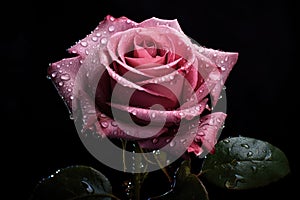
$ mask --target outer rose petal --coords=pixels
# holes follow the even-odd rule
[[[83,62],[89,66],[86,73],[95,75],[99,68],[103,68],[100,63],[99,56],[99,49],[106,49],[106,44],[111,35],[119,31],[123,31],[136,26],[137,24],[136,22],[132,21],[125,17],[121,17],[116,19],[109,15],[104,18],[104,20],[100,22],[93,32],[73,46],[67,50],[73,54],[78,54],[80,55],[72,58],[63,59],[60,61],[51,64],[48,70],[48,75],[52,80],[58,90],[59,93],[63,98],[70,112],[71,110],[72,102],[73,97],[70,91],[74,91],[74,83],[76,75]],[[96,84],[92,85],[93,89],[98,86]],[[89,82],[93,84],[91,80]]]
[[[213,104],[214,106],[217,102],[218,98],[220,94],[224,84],[229,74],[233,67],[236,63],[238,58],[238,53],[230,52],[225,52],[217,50],[205,48],[195,45],[195,47],[198,51],[198,60],[201,64],[201,61],[205,61],[206,70],[202,63],[202,65],[200,65],[201,69],[198,69],[205,74],[206,73],[210,73],[213,79],[217,80],[218,83],[216,84],[211,93],[213,98]],[[217,75],[216,68],[220,74],[221,75]],[[215,74],[211,74],[212,72]]]
[[[80,54],[83,58],[90,57],[87,55],[94,54],[98,53],[97,49],[101,48],[106,49],[106,45],[111,36],[116,33],[122,31],[135,27],[137,24],[136,22],[132,21],[125,17],[121,17],[116,19],[109,15],[105,17],[103,21],[101,21],[94,31],[85,38],[81,40],[76,44],[67,50],[70,51],[68,52]]]
[[[167,20],[159,19],[155,17],[153,17],[151,18],[146,20],[138,24],[140,25],[137,26],[142,27],[156,27],[162,25],[167,26],[173,28],[182,33],[181,27],[180,26],[177,20],[176,19],[174,20]]]
[[[80,63],[81,58],[82,57],[78,56],[72,58],[64,59],[60,61],[53,63],[52,63],[48,69],[48,76],[49,76],[56,87],[58,91],[58,92],[64,100],[71,113],[72,99],[73,101],[74,97],[72,94],[74,84],[76,75],[79,69],[81,64]]]
[[[214,147],[217,142],[218,134],[220,133],[219,131],[223,124],[227,115],[224,113],[220,112],[216,112],[205,116],[201,118],[201,122],[197,132],[196,136],[192,145],[188,148],[188,152],[193,152],[198,156],[205,151],[209,152],[213,152],[214,151]],[[202,145],[200,147],[197,143],[202,141]]]

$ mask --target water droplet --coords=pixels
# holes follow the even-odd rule
[[[213,57],[216,57],[217,55],[218,54],[214,53]]]
[[[68,74],[64,74],[60,76],[60,78],[61,80],[66,81],[70,80],[70,75]]]
[[[74,117],[72,113],[69,115],[70,120],[74,120]]]
[[[127,18],[126,23],[130,24],[128,23],[131,23],[131,21],[132,20],[128,19]]]
[[[251,152],[250,150],[247,154],[247,157],[251,157],[253,154],[252,150]]]
[[[57,72],[56,71],[52,73],[51,72],[51,77],[54,78],[57,76]],[[50,77],[49,76],[49,78],[50,78]]]
[[[272,153],[269,149],[265,157],[265,160],[271,160],[272,154]]]
[[[115,127],[119,126],[118,125],[115,121],[111,121],[111,125]]]
[[[103,128],[107,128],[109,126],[108,122],[104,121],[100,123]]]
[[[109,26],[108,30],[111,32],[113,32],[115,29],[115,27],[113,26]]]
[[[63,82],[59,82],[58,84],[61,88],[64,84]]]
[[[156,116],[155,112],[152,112],[151,117],[153,118],[157,117]]]
[[[91,41],[97,42],[98,38],[95,36],[91,38],[93,40]]]
[[[173,139],[170,143],[170,147],[173,147],[177,144],[176,143]]]
[[[141,168],[144,168],[144,166],[142,162],[139,164],[140,169]]]
[[[77,51],[76,50],[72,50],[73,55],[74,54],[77,54]]]
[[[174,75],[170,75],[169,78],[171,80],[175,79],[174,78]]]
[[[115,20],[115,18],[111,16],[110,15],[110,20],[113,21]]]
[[[241,146],[247,149],[249,149],[250,148],[248,144],[241,144]]]
[[[58,65],[55,66],[58,68],[62,67],[58,64]]]
[[[251,168],[253,172],[257,172],[257,167],[255,166],[251,166]]]
[[[160,150],[153,150],[152,153],[156,155],[160,155]]]
[[[97,34],[96,32],[96,36],[99,37],[102,35],[99,31]]]
[[[135,116],[137,115],[137,111],[136,110],[132,110],[131,114]]]
[[[68,88],[67,91],[70,92],[73,90],[70,88]]]
[[[107,42],[107,38],[103,37],[100,42],[101,42],[101,44],[105,45]]]
[[[230,143],[230,140],[228,139],[224,139],[223,142],[227,144],[228,143]]]
[[[180,142],[184,144],[186,143],[187,139],[181,139]]]
[[[221,71],[225,71],[227,69],[223,66],[219,69],[221,69]]]
[[[88,46],[88,43],[86,41],[82,41],[80,42],[81,46],[86,47]]]
[[[229,61],[228,60],[228,56],[225,57],[225,62]]]
[[[89,51],[87,50],[85,50],[85,54],[88,55],[89,55]]]
[[[155,138],[151,141],[155,144],[158,143],[158,139],[156,138]]]
[[[94,190],[91,185],[87,182],[85,181],[81,181],[81,182],[86,189],[87,192],[89,193],[93,193],[94,191]]]

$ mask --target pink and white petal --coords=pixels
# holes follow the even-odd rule
[[[214,151],[214,147],[217,142],[217,140],[219,137],[220,131],[225,121],[227,115],[224,113],[220,112],[216,112],[205,116],[200,119],[200,125],[197,132],[196,136],[194,140],[196,143],[200,142],[202,143],[201,148],[207,152],[212,152]]]
[[[92,33],[88,35],[83,39],[79,41],[74,45],[68,49],[69,52],[81,55],[84,59],[88,54],[95,53],[96,53],[99,48],[103,48],[106,49],[106,46],[108,41],[112,35],[119,32],[124,31],[137,26],[137,23],[125,17],[115,18],[109,15],[107,15],[92,32]]]
[[[55,86],[58,91],[59,95],[63,98],[71,114],[72,101],[74,98],[72,91],[74,90],[74,84],[78,70],[79,70],[81,63],[80,64],[81,59],[80,55],[75,57],[69,58],[53,63],[49,66],[48,71],[47,70],[48,77],[50,77]]]
[[[160,26],[164,25],[162,26],[167,26],[172,28],[182,33],[182,30],[177,20],[178,19],[170,20],[161,19],[154,17],[151,18],[146,20],[138,24],[139,27],[155,27]]]

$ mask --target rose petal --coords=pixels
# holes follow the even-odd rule
[[[205,75],[203,76],[206,76],[206,74],[210,74],[211,78],[218,82],[212,90],[213,104],[214,105],[216,104],[219,96],[226,80],[229,74],[233,67],[236,63],[238,58],[238,53],[226,52],[210,49],[204,48],[200,46],[195,45],[195,47],[198,51],[199,53],[197,55],[198,61],[203,63],[203,64],[199,66],[202,67],[198,70]],[[217,68],[218,72],[216,70]]]
[[[204,111],[206,103],[207,103],[208,99],[203,99],[201,102],[189,108],[184,109],[180,110],[166,111],[168,110],[153,110],[134,107],[127,106],[111,103],[110,105],[114,108],[118,109],[127,113],[127,112],[131,114],[135,119],[140,120],[141,123],[141,119],[144,123],[150,121],[152,122],[161,123],[161,121],[165,121],[166,122],[166,126],[174,126],[174,124],[178,124],[182,119],[191,120],[198,116]]]
[[[69,111],[71,112],[72,100],[74,97],[70,94],[74,89],[74,83],[76,75],[83,62],[89,65],[91,69],[102,68],[99,60],[98,49],[106,49],[106,44],[111,35],[117,32],[126,30],[130,28],[134,27],[138,24],[136,22],[129,20],[125,17],[121,17],[116,19],[109,15],[104,18],[104,20],[100,22],[93,32],[73,46],[68,49],[69,52],[73,54],[78,54],[78,56],[71,58],[63,59],[50,65],[48,69],[48,75],[53,81],[59,93],[63,98],[68,107]],[[94,88],[98,85],[94,85],[93,88]]]
[[[181,28],[177,20],[178,19],[171,20],[167,20],[161,19],[154,17],[151,18],[146,20],[138,24],[140,25],[137,26],[142,27],[155,27],[163,25],[163,26],[167,26],[173,28],[178,31],[181,32],[182,32]]]
[[[201,122],[194,140],[194,144],[187,150],[190,152],[195,152],[197,156],[201,155],[198,153],[208,152],[212,152],[214,151],[214,147],[217,142],[220,132],[220,130],[224,122],[227,115],[224,113],[220,112],[216,112],[205,116],[201,118]],[[195,148],[195,145],[197,145],[203,150],[199,150],[199,148]],[[200,147],[198,144],[200,141],[202,144]]]
[[[167,128],[160,128],[149,126],[145,127],[134,124],[128,124],[113,120],[109,117],[98,110],[93,103],[89,95],[83,91],[81,91],[80,98],[80,103],[82,114],[81,112],[81,117],[75,115],[76,124],[79,124],[78,120],[82,120],[81,125],[82,123],[81,132],[83,134],[87,133],[90,131],[95,132],[100,135],[98,136],[105,137],[122,139],[131,140],[144,139],[142,138],[153,137],[154,133],[155,135],[159,135],[167,131]]]
[[[76,76],[81,64],[80,62],[81,58],[80,56],[76,56],[76,57],[64,59],[60,61],[51,64],[49,68],[48,69],[48,75],[51,79],[54,84],[60,95],[64,100],[70,112],[71,112],[72,102],[74,98],[73,93],[73,88]]]
[[[115,18],[109,15],[107,15],[99,24],[91,34],[87,35],[87,37],[86,37],[70,48],[68,50],[69,52],[78,54],[82,56],[83,58],[87,57],[87,55],[98,52],[97,51],[97,49],[102,48],[106,48],[107,43],[112,35],[118,32],[126,30],[131,28],[137,26],[137,23],[125,17]]]

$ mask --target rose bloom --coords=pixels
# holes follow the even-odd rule
[[[153,18],[137,23],[125,17],[115,18],[107,15],[104,20],[100,22],[93,32],[67,50],[75,57],[66,58],[51,64],[48,69],[48,73],[64,101],[75,119],[82,120],[82,132],[87,133],[91,131],[103,137],[124,139],[138,142],[141,148],[149,150],[158,149],[167,145],[173,148],[174,152],[183,149],[198,155],[213,151],[215,145],[226,116],[224,112],[210,112],[210,108],[216,105],[225,82],[230,72],[237,61],[238,53],[228,52],[206,48],[194,43],[184,34],[176,20],[165,20]]]

